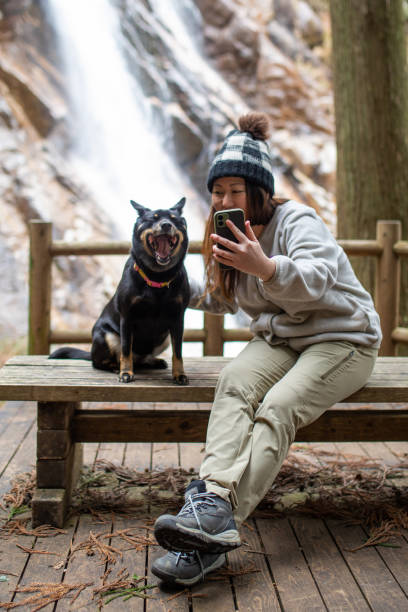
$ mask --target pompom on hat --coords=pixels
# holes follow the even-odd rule
[[[253,112],[240,117],[238,123],[239,129],[232,130],[227,136],[222,146],[211,165],[207,183],[207,187],[211,193],[214,181],[218,178],[229,176],[233,177],[237,176],[252,181],[264,189],[273,197],[274,191],[274,179],[272,171],[272,162],[271,153],[267,141],[269,134],[269,119],[265,113]]]

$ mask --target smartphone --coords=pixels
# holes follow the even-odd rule
[[[244,210],[237,208],[233,209],[229,209],[218,211],[214,213],[214,221],[215,233],[233,242],[237,242],[236,238],[226,224],[227,219],[230,219],[238,229],[245,234],[245,221]],[[232,267],[225,264],[219,263],[220,267],[223,269],[232,269]],[[218,247],[227,250],[229,250],[219,244]]]

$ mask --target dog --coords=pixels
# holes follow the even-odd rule
[[[131,250],[116,292],[104,308],[92,329],[92,344],[90,352],[68,347],[63,347],[53,352],[49,357],[55,359],[62,358],[89,359],[97,369],[119,372],[119,381],[127,384],[134,379],[134,370],[141,368],[167,368],[167,361],[157,357],[168,345],[170,336],[172,347],[172,374],[174,384],[187,385],[188,379],[184,371],[182,356],[182,342],[184,327],[184,314],[189,302],[190,291],[184,261],[188,246],[187,225],[182,213],[185,202],[184,197],[170,209],[151,210],[131,200],[132,205],[138,214],[133,231]]]

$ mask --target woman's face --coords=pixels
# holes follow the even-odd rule
[[[217,212],[218,211],[233,208],[242,208],[247,219],[247,199],[245,181],[243,178],[237,177],[224,177],[214,180],[211,197],[212,204]]]

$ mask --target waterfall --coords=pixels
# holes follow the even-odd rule
[[[142,89],[128,71],[121,47],[122,34],[119,21],[119,11],[107,0],[46,0],[48,12],[55,29],[70,98],[71,164],[116,226],[121,238],[128,239],[135,219],[134,212],[129,203],[130,198],[150,208],[169,208],[184,195],[188,197],[184,212],[187,219],[190,240],[202,239],[206,213],[200,200],[179,168],[163,148],[160,136],[155,130],[149,104],[144,98]],[[190,89],[194,91],[196,105],[211,116],[216,103],[218,119],[242,112],[246,107],[239,97],[201,55],[197,37],[200,27],[200,19],[196,8],[190,0],[182,0],[173,3],[166,0],[151,0],[158,29],[167,46],[174,53],[180,73],[187,79]],[[188,255],[186,265],[189,275],[202,276],[202,258]],[[202,312],[188,310],[186,314],[186,327],[202,328]],[[202,355],[202,343],[188,343],[183,351],[187,355]],[[186,15],[193,18],[196,31],[193,35],[186,27]],[[226,354],[236,354],[242,343],[234,343],[234,348],[226,349]],[[235,322],[230,318],[230,326],[236,326]]]
[[[163,148],[159,136],[154,128],[149,106],[144,99],[142,90],[128,72],[120,47],[120,26],[118,12],[108,0],[47,0],[48,13],[53,22],[63,62],[72,113],[69,119],[71,139],[71,162],[84,183],[90,190],[116,226],[120,237],[128,239],[134,220],[134,212],[129,203],[130,198],[150,208],[167,208],[175,204],[183,195],[187,196],[186,214],[191,238],[201,238],[203,230],[202,207],[195,200],[187,179]]]

